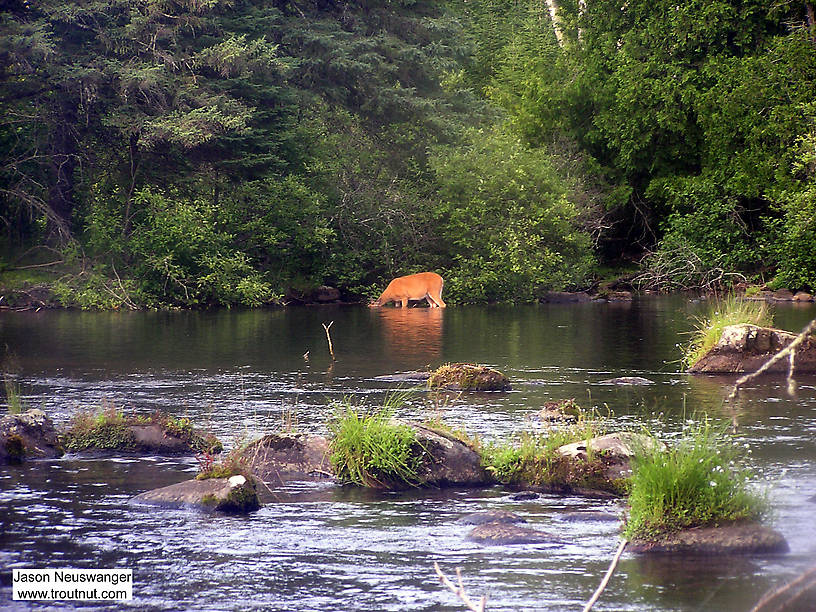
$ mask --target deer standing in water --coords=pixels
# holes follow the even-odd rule
[[[426,300],[431,307],[445,308],[446,304],[441,297],[444,281],[440,275],[432,272],[425,272],[396,278],[391,281],[380,297],[369,305],[373,307],[379,307],[391,302],[403,308],[408,307],[409,300]]]

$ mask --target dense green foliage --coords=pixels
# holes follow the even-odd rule
[[[677,445],[668,451],[662,451],[656,446],[651,450],[645,449],[633,460],[633,471],[629,502],[629,515],[625,529],[626,537],[653,538],[665,533],[688,527],[711,526],[737,521],[758,519],[765,511],[765,502],[762,497],[751,491],[748,485],[750,473],[737,464],[738,451],[724,433],[708,422],[693,424]]]
[[[816,43],[812,4],[753,0],[734,2],[692,2],[599,0],[585,3],[557,2],[564,33],[564,47],[559,46],[552,30],[540,27],[544,4],[531,5],[525,17],[512,1],[482,0],[471,4],[478,35],[487,35],[484,46],[494,50],[491,70],[472,71],[471,78],[510,113],[514,126],[527,142],[569,155],[576,145],[588,184],[604,186],[605,228],[599,249],[605,257],[656,251],[647,261],[662,288],[705,285],[731,278],[728,273],[739,272],[795,288],[816,286],[813,143],[816,138]],[[498,18],[504,27],[493,27]]]
[[[64,304],[92,308],[224,304],[261,305],[329,283],[351,296],[373,295],[392,276],[430,268],[443,274],[453,302],[535,299],[542,290],[587,286],[597,259],[613,263],[654,252],[646,262],[661,287],[709,284],[749,275],[793,288],[816,288],[816,104],[816,48],[811,3],[628,1],[558,2],[564,45],[559,45],[545,4],[505,0],[185,1],[12,0],[0,12],[0,271],[54,262],[56,297]]]

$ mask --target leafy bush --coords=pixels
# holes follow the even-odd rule
[[[722,430],[705,421],[692,426],[677,445],[668,451],[643,449],[633,460],[633,471],[629,501],[629,515],[624,532],[627,538],[655,538],[661,534],[691,527],[716,525],[743,520],[758,519],[766,510],[765,499],[749,490],[748,481],[751,473],[738,465],[738,451]]]

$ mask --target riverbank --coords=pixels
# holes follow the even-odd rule
[[[229,307],[229,305],[206,304],[186,305],[160,302],[132,290],[133,284],[118,278],[106,278],[98,275],[54,270],[50,271],[37,270],[30,271],[0,272],[0,310],[33,311],[45,309],[116,310],[169,310]],[[638,282],[638,274],[627,271],[616,275],[607,273],[604,278],[597,280],[584,290],[574,291],[556,291],[542,290],[536,299],[539,303],[574,304],[596,301],[603,302],[628,302],[639,295],[660,293]],[[275,308],[295,306],[367,304],[370,298],[328,285],[307,288],[290,288],[256,305],[256,307]],[[766,285],[753,285],[738,283],[729,288],[713,288],[709,290],[678,290],[678,294],[701,298],[715,297],[729,290],[748,299],[770,302],[784,302],[807,303],[814,301],[814,296],[806,291],[794,291],[786,288],[772,290]]]

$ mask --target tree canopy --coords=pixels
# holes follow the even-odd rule
[[[59,253],[57,292],[64,304],[92,307],[235,304],[258,306],[326,283],[352,296],[372,295],[389,277],[431,268],[445,274],[454,301],[533,300],[545,289],[582,288],[593,281],[595,265],[638,260],[656,276],[694,259],[696,271],[668,282],[691,287],[715,269],[794,288],[816,288],[816,153],[816,34],[811,3],[614,1],[528,3],[509,0],[252,1],[236,0],[43,1],[9,0],[0,9],[0,271],[39,265]]]

